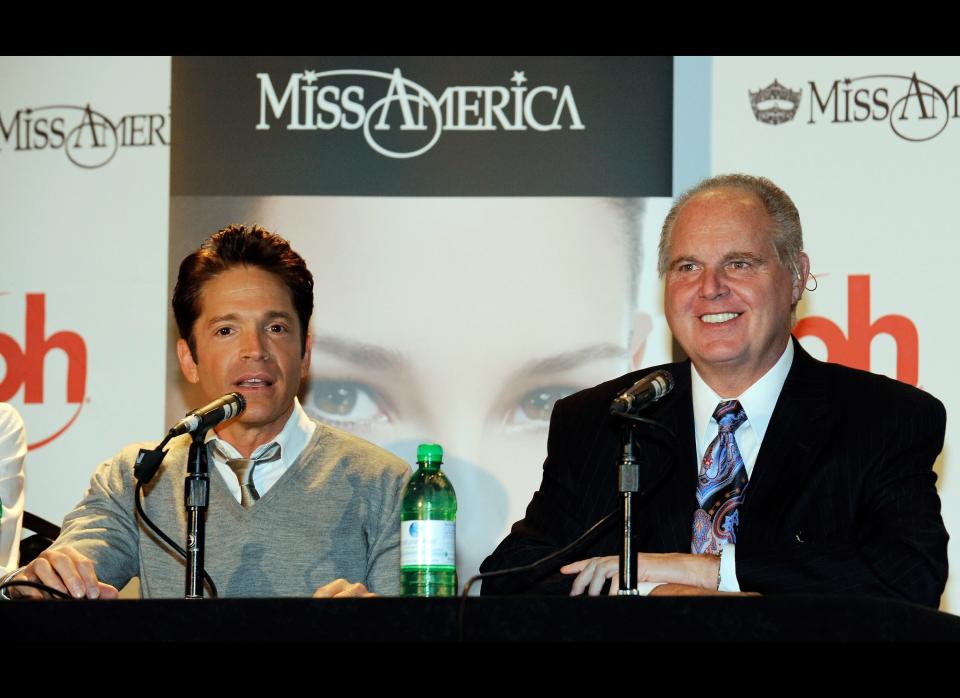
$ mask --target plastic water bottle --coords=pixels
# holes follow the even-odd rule
[[[420,444],[417,450],[417,469],[407,484],[402,501],[401,516],[401,537],[400,590],[401,596],[456,596],[458,589],[455,555],[455,535],[457,504],[454,488],[440,468],[443,451],[439,444]]]

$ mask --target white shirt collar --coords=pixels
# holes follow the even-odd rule
[[[280,463],[285,467],[293,463],[306,447],[316,428],[316,424],[312,421],[295,396],[293,411],[282,429],[272,441],[261,445],[251,454],[251,458],[259,458],[274,443],[280,444],[281,449]],[[216,441],[219,450],[230,458],[238,458],[242,457],[234,446],[220,437],[212,429],[207,432],[205,442]]]
[[[738,399],[747,416],[747,420],[756,434],[758,444],[762,441],[794,357],[794,349],[792,339],[788,338],[785,350],[776,363],[757,381],[739,396],[720,396],[703,380],[695,366],[691,362],[691,378],[695,427],[697,438],[698,450],[702,450],[709,441],[706,437],[711,428],[711,422],[715,425],[712,415],[720,402],[733,399]],[[715,433],[716,427],[711,430]]]

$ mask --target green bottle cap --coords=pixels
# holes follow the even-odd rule
[[[443,450],[441,445],[437,444],[419,444],[417,451],[417,463],[442,463],[443,455]]]

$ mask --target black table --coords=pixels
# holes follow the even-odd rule
[[[288,599],[126,600],[112,601],[13,601],[0,603],[0,625],[13,637],[26,641],[64,640],[155,641],[171,640],[272,641],[456,641],[461,637],[467,641],[706,641],[737,640],[760,641],[917,641],[960,641],[960,617],[903,602],[844,596],[790,596],[752,597],[685,597],[662,598],[470,597],[463,605],[460,599],[383,598],[334,600]]]

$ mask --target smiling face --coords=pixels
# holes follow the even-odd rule
[[[792,308],[802,294],[802,283],[778,259],[772,236],[772,221],[755,195],[737,189],[718,189],[696,195],[681,209],[673,227],[665,279],[665,314],[673,335],[687,353],[706,382],[716,391],[726,397],[737,397],[775,364],[786,347],[792,325]],[[801,254],[799,277],[805,279],[809,266],[806,256]]]
[[[211,401],[229,392],[238,391],[246,398],[246,409],[240,416],[217,429],[218,434],[244,453],[276,436],[290,416],[301,379],[308,374],[311,355],[308,336],[307,352],[301,357],[300,325],[289,290],[278,276],[257,267],[235,266],[217,275],[203,285],[199,298],[200,312],[192,328],[197,353],[193,356],[185,340],[178,340],[177,350],[182,372],[189,382],[198,385],[205,400]]]

